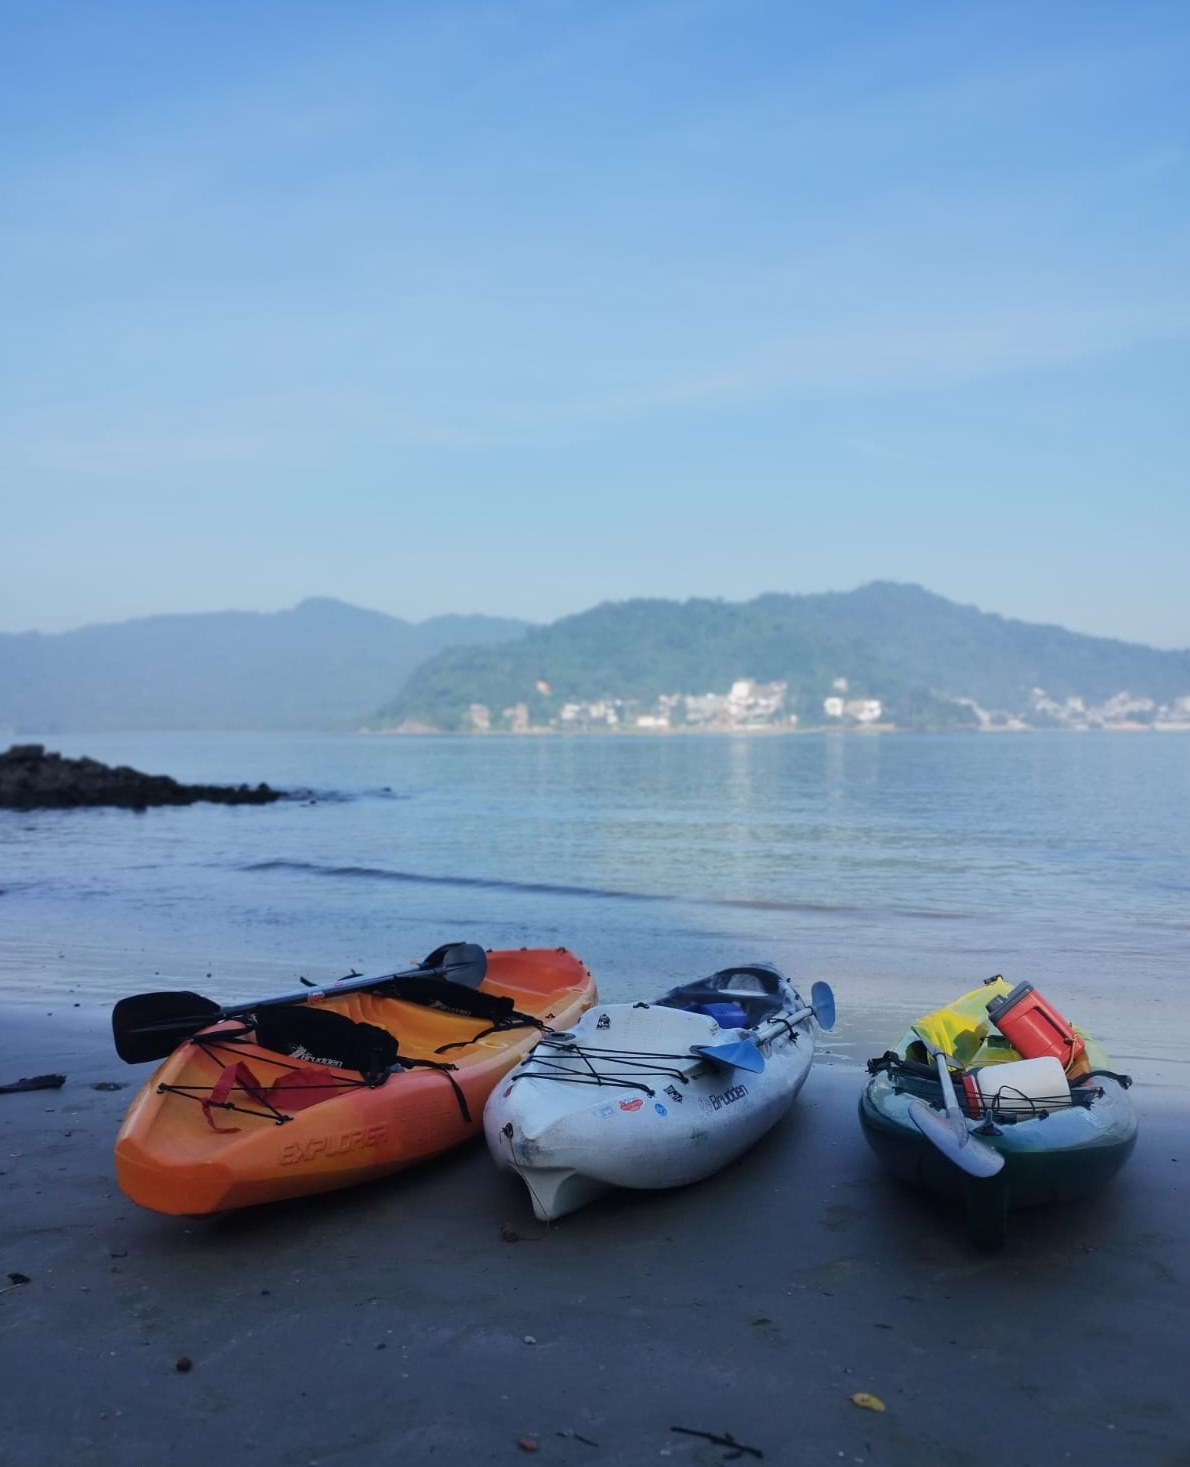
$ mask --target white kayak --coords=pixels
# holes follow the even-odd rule
[[[525,1181],[537,1219],[548,1222],[575,1210],[613,1188],[658,1189],[686,1185],[713,1174],[751,1146],[788,1111],[807,1078],[815,1052],[815,1023],[828,1030],[834,1023],[834,999],[828,984],[815,982],[809,1005],[777,968],[762,964],[729,968],[671,991],[650,1003],[596,1004],[571,1031],[547,1035],[490,1095],[484,1114],[485,1139],[495,1160]]]

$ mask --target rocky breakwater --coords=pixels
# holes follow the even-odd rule
[[[14,745],[0,757],[0,807],[20,809],[115,806],[142,811],[150,806],[183,805],[202,801],[229,804],[265,804],[284,796],[263,783],[254,786],[183,785],[169,776],[145,774],[126,766],[109,767],[91,758],[70,759],[46,750],[41,744]]]

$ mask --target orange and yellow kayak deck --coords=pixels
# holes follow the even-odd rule
[[[342,1188],[405,1169],[479,1135],[485,1102],[495,1085],[539,1041],[541,1029],[531,1024],[495,1028],[487,1020],[399,998],[359,991],[320,999],[310,1005],[389,1032],[399,1041],[399,1063],[376,1084],[357,1073],[262,1047],[249,1021],[231,1019],[209,1026],[172,1052],[147,1080],[131,1104],[115,1143],[118,1185],[135,1203],[165,1214],[202,1215]],[[489,951],[485,976],[477,993],[511,997],[514,1009],[553,1030],[566,1030],[597,1000],[595,982],[581,961],[566,949]]]

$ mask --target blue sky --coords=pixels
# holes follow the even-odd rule
[[[163,612],[281,608],[324,594],[415,620],[455,610],[549,621],[607,600],[845,590],[877,578],[912,582],[989,611],[1162,646],[1190,646],[1190,11],[1184,3],[685,0],[387,3],[290,0],[3,0],[0,58],[0,631],[54,630]]]

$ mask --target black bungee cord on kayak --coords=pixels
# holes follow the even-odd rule
[[[317,1100],[326,1099],[326,1092],[377,1087],[402,1071],[423,1068],[441,1072],[453,1088],[463,1121],[469,1124],[472,1118],[466,1097],[453,1073],[457,1068],[452,1062],[398,1055],[392,1035],[392,1062],[380,1071],[361,1072],[358,1080],[344,1073],[333,1078],[307,1078],[318,1074],[307,1067],[312,1064],[331,1069],[355,1068],[326,1055],[280,1051],[284,1058],[259,1053],[254,1056],[254,1064],[271,1066],[282,1072],[269,1086],[261,1082],[241,1057],[243,1045],[253,1040],[262,1048],[259,1031],[246,1024],[242,1029],[196,1037],[190,1041],[224,1069],[211,1086],[161,1082],[157,1093],[173,1093],[198,1101],[215,1130],[211,1110],[217,1109],[272,1119],[279,1126],[295,1118],[274,1101],[274,1092],[290,1090],[290,1109],[294,1093],[318,1092]],[[229,1098],[236,1088],[249,1095],[260,1109],[246,1107]],[[299,1085],[285,1085],[286,1076],[303,1076]]]
[[[405,1001],[459,1015],[488,1021],[488,1027],[467,1039],[454,1041],[438,1046],[434,1052],[439,1054],[475,1043],[490,1034],[518,1027],[531,1027],[545,1031],[547,1026],[541,1018],[515,1010],[511,996],[487,993],[440,977],[416,975],[403,977],[372,990],[377,996]]]
[[[1066,1094],[1059,1096],[1028,1096],[1012,1087],[1001,1087],[988,1099],[976,1099],[967,1094],[965,1087],[956,1087],[956,1098],[963,1113],[970,1119],[993,1117],[1007,1124],[1047,1117],[1056,1109],[1072,1107],[1091,1107],[1104,1093],[1101,1087],[1089,1086],[1085,1082],[1095,1076],[1114,1079],[1127,1089],[1132,1079],[1107,1070],[1097,1070],[1071,1080]],[[866,1067],[870,1075],[887,1074],[896,1091],[935,1101],[942,1090],[934,1067],[901,1057],[897,1052],[890,1050],[880,1056],[869,1060]]]
[[[361,1078],[302,1079],[300,1086],[286,1086],[282,1077],[266,1088],[239,1057],[227,1065],[212,1086],[160,1084],[157,1093],[176,1093],[199,1101],[211,1125],[213,1108],[255,1115],[282,1124],[294,1118],[271,1099],[272,1090],[331,1091],[365,1087],[376,1088],[401,1071],[422,1068],[437,1070],[450,1081],[465,1124],[472,1120],[465,1093],[453,1074],[458,1067],[451,1062],[399,1055],[397,1038],[386,1028],[352,1019],[328,1009],[290,1005],[264,1006],[239,1029],[195,1037],[189,1040],[220,1064],[219,1048],[234,1053],[247,1042],[286,1057],[275,1061],[266,1054],[255,1056],[255,1063],[273,1065],[290,1074],[301,1073],[303,1064],[357,1072]],[[509,996],[483,993],[438,975],[404,975],[373,988],[373,995],[489,1021],[488,1027],[471,1037],[438,1046],[436,1054],[473,1044],[489,1034],[521,1026],[547,1030],[542,1019],[516,1011]],[[236,1088],[249,1095],[261,1109],[252,1110],[229,1098]]]
[[[1122,1089],[1129,1089],[1133,1083],[1133,1079],[1130,1075],[1120,1073],[1104,1068],[1090,1070],[1071,1081],[1072,1087],[1084,1085],[1088,1080],[1095,1078],[1107,1078],[1119,1084]],[[1102,1094],[1101,1087],[1097,1093]]]
[[[452,1041],[437,1047],[434,1052],[439,1055],[450,1050],[471,1045],[492,1034],[520,1027],[533,1027],[545,1033],[549,1031],[544,1022],[534,1016],[512,1010],[509,1014],[494,1022],[486,1028],[464,1040]]]
[[[217,1110],[270,1119],[279,1126],[295,1118],[275,1102],[273,1092],[285,1088],[286,1077],[307,1073],[302,1062],[260,1054],[254,1057],[256,1064],[273,1066],[281,1073],[269,1085],[262,1081],[241,1057],[243,1041],[252,1031],[247,1027],[218,1035],[194,1038],[191,1043],[223,1068],[211,1085],[183,1084],[162,1082],[157,1085],[157,1094],[174,1094],[199,1102],[212,1129],[222,1131],[230,1129],[216,1125],[211,1112]],[[345,1076],[311,1082],[303,1078],[299,1090],[322,1092],[362,1088],[368,1081]],[[253,1109],[230,1098],[237,1089],[248,1095],[259,1109]]]
[[[665,1054],[648,1051],[623,1051],[600,1048],[586,1049],[573,1042],[544,1039],[510,1078],[510,1083],[523,1078],[549,1079],[576,1084],[589,1084],[641,1090],[651,1099],[657,1092],[642,1080],[629,1078],[633,1072],[678,1080],[685,1084],[689,1082],[689,1075],[677,1065],[684,1060],[689,1067],[690,1054]],[[608,1073],[598,1071],[592,1061],[597,1056],[599,1061],[622,1065],[626,1072]],[[570,1060],[581,1060],[585,1068],[577,1069],[566,1063]],[[667,1060],[676,1062],[673,1068],[660,1063]]]

